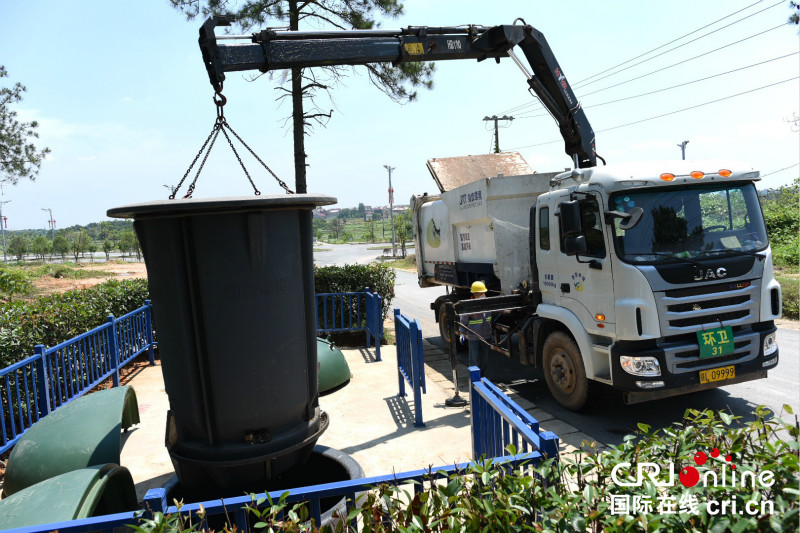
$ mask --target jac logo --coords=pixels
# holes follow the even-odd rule
[[[695,281],[700,281],[712,279],[719,279],[723,278],[727,276],[727,271],[725,267],[720,267],[715,270],[713,269],[699,269],[695,271],[694,278]]]

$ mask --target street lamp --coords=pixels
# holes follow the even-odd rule
[[[388,172],[389,180],[389,189],[390,213],[392,233],[392,248],[393,258],[396,258],[395,231],[393,216],[393,190],[391,182],[391,176],[392,172],[395,168],[388,165],[383,165]]]
[[[41,208],[41,210],[46,211],[49,213],[49,223],[52,231],[52,235],[53,241],[55,238],[55,220],[53,220],[52,214],[52,210],[49,208]]]
[[[2,212],[2,205],[6,204],[11,202],[9,201],[0,201],[0,230],[2,233],[3,258],[4,263],[7,262],[6,248],[5,231],[7,225],[6,221],[6,217],[3,217]]]
[[[677,146],[681,148],[682,154],[682,160],[685,160],[685,148],[689,141],[687,140],[686,140],[681,143],[680,142]]]

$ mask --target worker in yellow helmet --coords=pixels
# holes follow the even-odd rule
[[[487,339],[491,336],[491,325],[492,315],[488,312],[480,312],[471,314],[459,316],[459,322],[466,325],[469,330],[460,325],[460,340],[462,344],[467,341],[468,345],[469,359],[469,366],[478,366],[483,372],[488,361],[489,346],[482,340]],[[471,286],[472,299],[486,298],[487,289],[485,283],[481,281],[475,281]]]

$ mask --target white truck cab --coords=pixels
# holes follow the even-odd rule
[[[511,332],[522,338],[520,360],[542,367],[551,392],[566,408],[579,409],[586,401],[590,382],[601,382],[625,392],[627,402],[632,403],[765,377],[778,361],[774,321],[781,313],[781,290],[773,275],[771,252],[755,185],[760,175],[754,168],[728,161],[665,161],[602,166],[555,173],[487,178],[447,191],[436,197],[415,197],[414,208],[420,286],[447,284],[453,291],[432,304],[446,337],[450,326],[442,323],[444,304],[466,299],[470,282],[481,279],[497,297],[525,296],[525,304],[513,299],[493,338],[494,349],[511,356]]]

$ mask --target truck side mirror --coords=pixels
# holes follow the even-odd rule
[[[570,201],[566,201],[559,204],[559,213],[563,235],[566,237],[574,236],[580,234],[582,230],[581,225],[581,219],[579,202],[575,199]]]
[[[568,256],[582,255],[586,254],[587,249],[585,236],[580,235],[578,236],[570,236],[565,238],[565,254]]]

